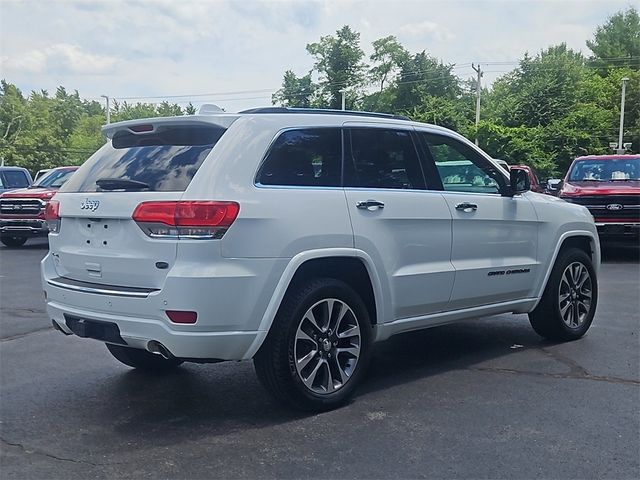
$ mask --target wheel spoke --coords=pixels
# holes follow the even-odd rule
[[[296,332],[296,340],[310,341],[311,342],[315,345],[316,349],[318,348],[318,344],[316,340],[307,334],[304,330],[300,329]]]
[[[349,374],[342,368],[338,359],[338,358],[337,354],[334,359],[334,362],[337,368],[340,378],[341,384],[344,384],[349,378]]]
[[[572,313],[572,326],[576,326],[576,328],[579,324],[579,313],[578,302],[574,300],[573,304]]]
[[[308,309],[310,310],[305,314],[304,320],[305,320],[309,321],[312,325],[318,332],[322,332],[323,331],[319,325],[318,324],[312,309]]]
[[[585,314],[585,315],[589,313],[590,309],[590,305],[591,305],[589,301],[578,300],[578,304],[582,306],[584,308]]]
[[[352,347],[337,348],[337,354],[346,353],[348,353],[357,358],[359,355],[359,347],[350,346]]]
[[[328,362],[325,362],[325,365],[327,373],[327,379],[326,392],[328,393],[332,393],[335,389],[335,388],[332,375],[330,366]]]
[[[578,290],[582,289],[582,288],[586,281],[590,279],[589,273],[585,267],[581,266],[581,272],[580,277],[578,280],[576,287]]]
[[[324,330],[322,331],[327,332],[331,327],[331,322],[333,314],[334,304],[335,306],[335,300],[331,299],[330,299],[326,301],[326,313],[327,317],[326,319],[326,323],[324,323]]]
[[[300,370],[303,370],[309,363],[309,362],[315,358],[318,352],[318,350],[311,350],[310,352],[305,355],[301,358],[296,360],[297,366]]]
[[[344,339],[349,338],[355,336],[359,336],[359,326],[355,325],[342,332],[337,334],[338,339]]]
[[[560,312],[563,319],[564,320],[566,321],[567,320],[567,316],[566,314],[568,310],[571,306],[572,305],[571,302],[568,302],[564,305],[565,306],[560,308]]]
[[[320,368],[324,363],[325,362],[319,359],[317,363],[314,367],[310,374],[305,378],[303,377],[302,379],[304,383],[308,388],[313,389],[313,384]]]
[[[338,313],[333,331],[337,333],[339,330],[342,321],[348,311],[348,310],[347,306],[343,303],[340,304],[340,309]]]

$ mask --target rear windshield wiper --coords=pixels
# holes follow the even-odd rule
[[[144,182],[126,179],[114,178],[102,178],[95,182],[101,189],[108,190],[141,190],[146,189],[150,190],[151,188],[148,184]]]

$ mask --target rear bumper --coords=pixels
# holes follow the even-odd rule
[[[93,312],[50,301],[47,305],[47,312],[65,334],[73,334],[66,321],[65,315],[88,320],[113,323],[118,326],[121,337],[128,346],[141,349],[147,349],[149,342],[154,341],[161,343],[172,355],[179,358],[200,359],[240,360],[245,358],[248,351],[257,338],[264,338],[259,331],[213,332],[193,332],[172,330],[169,326],[156,319],[148,318],[136,318],[102,313],[97,315]]]
[[[252,357],[267,333],[258,329],[264,312],[273,293],[268,287],[276,284],[272,278],[280,276],[286,262],[279,259],[220,259],[218,263],[198,273],[196,265],[175,269],[166,279],[162,289],[153,290],[144,295],[119,295],[106,288],[101,291],[78,290],[73,282],[62,283],[55,269],[53,257],[49,254],[43,260],[41,265],[48,315],[65,333],[73,333],[67,322],[69,317],[97,322],[109,322],[117,325],[121,336],[128,346],[146,350],[150,341],[160,342],[174,357],[192,359],[240,360]],[[168,318],[165,310],[180,310],[197,311],[198,317],[196,324],[174,324]]]
[[[35,236],[46,236],[49,231],[45,220],[29,218],[24,219],[16,218],[0,218],[0,234],[16,236],[32,237]]]

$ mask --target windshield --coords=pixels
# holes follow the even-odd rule
[[[575,163],[569,175],[569,181],[617,181],[640,180],[640,157],[632,157],[628,159],[596,159],[580,160]]]
[[[25,173],[21,170],[7,170],[0,173],[0,177],[3,177],[2,182],[3,186],[10,189],[15,188],[23,188],[29,186],[30,180]]]
[[[32,185],[32,188],[44,187],[51,188],[60,188],[71,176],[75,171],[70,169],[62,169],[58,170],[53,170],[45,174],[36,182]]]
[[[206,157],[226,130],[216,126],[196,125],[160,127],[155,131],[143,134],[138,134],[126,131],[116,132],[112,141],[97,151],[62,189],[67,192],[113,192],[133,190],[160,191],[184,191]]]

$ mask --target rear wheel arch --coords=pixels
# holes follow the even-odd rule
[[[309,259],[302,263],[296,270],[288,286],[284,296],[300,285],[314,278],[333,278],[345,282],[360,296],[365,304],[372,325],[377,324],[378,309],[376,305],[376,296],[369,271],[363,260],[353,256],[331,256]]]
[[[350,285],[348,276],[357,274],[360,282],[356,282],[356,287],[351,286],[365,302],[372,326],[382,322],[385,317],[385,290],[370,258],[364,252],[349,248],[337,248],[336,249],[309,251],[301,253],[292,258],[282,274],[280,282],[275,288],[271,296],[271,300],[264,313],[260,322],[258,335],[243,357],[247,359],[252,358],[259,350],[272,326],[278,312],[286,297],[287,293],[291,291],[294,283],[310,278],[314,275],[323,276],[321,272],[326,272],[323,278],[336,278]],[[365,277],[365,271],[368,284],[364,281]],[[345,271],[347,278],[345,282]]]

